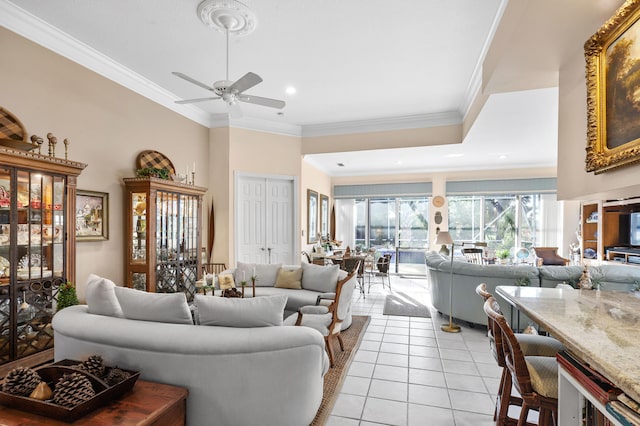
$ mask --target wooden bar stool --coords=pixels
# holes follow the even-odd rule
[[[494,321],[495,326],[493,330],[497,349],[502,348],[505,366],[513,380],[513,384],[520,394],[522,399],[522,404],[517,426],[528,426],[527,419],[529,411],[533,409],[539,411],[538,426],[557,426],[558,398],[558,371],[556,357],[534,356],[525,356],[515,334],[500,311],[499,305],[494,298],[490,297],[484,304],[485,314]],[[507,393],[503,389],[503,394]]]
[[[512,377],[510,371],[506,366],[502,344],[502,340],[498,326],[492,318],[488,315],[488,334],[493,355],[498,365],[503,369],[499,385],[494,414],[494,420],[498,426],[515,424],[518,420],[508,417],[508,410],[510,405],[522,406],[522,399],[516,395],[512,395]],[[514,333],[515,337],[518,341],[525,356],[532,356],[555,357],[556,353],[564,349],[562,343],[552,337],[519,333]],[[476,293],[482,297],[486,303],[490,298],[494,300],[492,294],[487,291],[485,282],[476,287]],[[494,307],[501,316],[502,314],[499,305],[496,300]],[[495,334],[499,335],[496,340]]]

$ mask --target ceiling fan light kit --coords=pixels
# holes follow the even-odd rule
[[[255,15],[245,3],[235,0],[204,0],[198,6],[197,11],[198,15],[204,24],[210,27],[214,28],[223,33],[229,32],[239,36],[243,36],[249,34],[255,30],[257,23],[257,19]]]

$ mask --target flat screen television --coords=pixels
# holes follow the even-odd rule
[[[630,214],[630,232],[629,237],[630,235],[629,241],[630,245],[635,246],[640,246],[640,212],[635,212]]]

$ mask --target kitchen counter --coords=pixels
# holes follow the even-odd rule
[[[608,379],[634,400],[640,401],[640,293],[531,287],[498,286],[495,291],[510,303],[542,326],[554,337],[561,341],[569,351]]]

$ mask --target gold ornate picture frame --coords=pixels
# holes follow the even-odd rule
[[[585,44],[587,92],[587,126],[586,171],[597,174],[640,161],[640,54],[635,54],[640,48],[640,0],[628,0]]]

